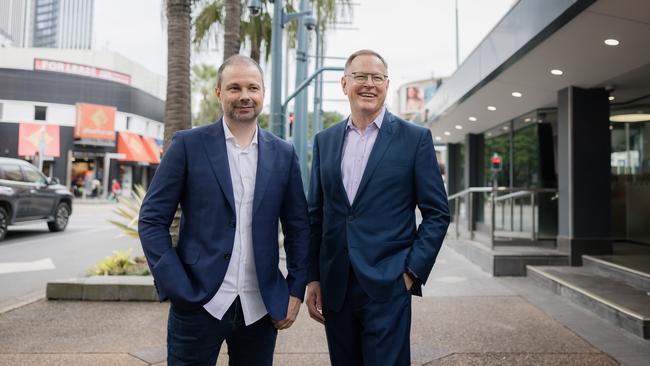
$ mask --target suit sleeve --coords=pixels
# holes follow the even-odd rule
[[[177,209],[183,191],[186,171],[186,158],[183,135],[176,133],[157,170],[141,206],[138,226],[141,243],[156,283],[156,287],[161,301],[169,298],[174,302],[182,303],[183,299],[178,298],[177,294],[185,292],[192,286],[176,252],[172,245],[169,229]]]
[[[314,139],[310,185],[308,197],[308,206],[310,226],[310,257],[309,282],[316,281],[320,281],[320,270],[319,261],[322,236],[323,212],[323,194],[320,176],[320,160],[318,144],[318,134]]]
[[[411,251],[408,256],[406,270],[413,272],[422,283],[426,283],[445,236],[450,219],[447,196],[437,162],[431,134],[428,129],[420,135],[415,161],[414,184],[416,203],[422,215],[422,221],[418,228],[417,233]]]
[[[288,272],[287,281],[290,295],[298,298],[302,301],[304,298],[309,262],[309,225],[307,215],[307,207],[298,159],[294,149],[292,147],[291,165],[290,165],[288,186],[286,187],[283,205],[280,218],[282,225],[284,236],[284,247],[287,259],[287,268]]]

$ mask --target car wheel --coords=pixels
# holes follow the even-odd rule
[[[62,231],[66,228],[68,223],[71,210],[70,211],[70,206],[66,203],[61,202],[57,207],[54,216],[54,220],[47,223],[48,227],[51,232],[58,232]]]
[[[7,211],[4,208],[0,207],[0,241],[4,239],[6,235],[9,219]]]

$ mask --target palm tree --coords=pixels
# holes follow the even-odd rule
[[[171,138],[176,131],[191,128],[191,94],[190,71],[190,52],[191,14],[192,0],[166,0],[167,32],[168,43],[167,72],[167,86],[164,121],[165,125],[164,140],[164,150],[170,145]]]
[[[272,16],[268,8],[269,0],[262,0],[262,12],[259,16],[237,21],[239,25],[239,32],[237,36],[233,30],[238,28],[234,26],[235,22],[228,14],[237,14],[242,15],[241,9],[241,3],[236,0],[212,0],[207,2],[197,17],[195,23],[195,36],[193,42],[199,45],[210,32],[215,23],[224,28],[224,60],[231,55],[239,53],[239,48],[242,41],[249,40],[251,44],[251,50],[250,57],[259,63],[261,56],[261,48],[265,47],[265,61],[270,56],[271,45]],[[320,28],[322,37],[328,25],[335,21],[342,5],[343,11],[350,10],[352,5],[351,0],[343,0],[338,2],[334,0],[313,0],[315,4],[315,11]],[[286,9],[290,12],[295,11],[294,0],[284,0]],[[239,6],[239,14],[234,11],[228,12],[230,2],[237,2]],[[290,34],[290,39],[295,37],[296,27],[294,23],[290,23],[288,27]],[[238,44],[235,52],[235,44]],[[279,2],[283,0],[275,0]]]
[[[224,7],[226,16],[224,22],[224,61],[231,56],[238,54],[241,46],[240,30],[240,26],[242,11],[242,7],[241,0],[225,0]]]

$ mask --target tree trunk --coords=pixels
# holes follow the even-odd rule
[[[190,70],[190,49],[191,11],[190,0],[167,0],[167,27],[168,49],[167,89],[166,96],[164,121],[165,125],[164,138],[164,151],[169,146],[172,136],[176,131],[191,128],[191,93]]]
[[[240,36],[241,6],[241,0],[226,0],[225,3],[224,37],[224,61],[228,58],[239,53],[241,42]]]

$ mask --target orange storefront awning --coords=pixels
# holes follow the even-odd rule
[[[152,156],[149,153],[142,138],[138,135],[133,133],[119,131],[118,134],[118,153],[125,155],[125,158],[118,160],[125,161],[140,162],[155,163]]]
[[[158,164],[160,163],[160,159],[161,151],[160,147],[153,138],[147,137],[142,137],[143,143],[151,158],[150,162],[153,164]]]
[[[19,133],[18,156],[34,156],[42,148],[44,151],[44,155],[50,157],[60,157],[60,132],[58,125],[46,125],[44,124],[23,122],[19,124]]]

